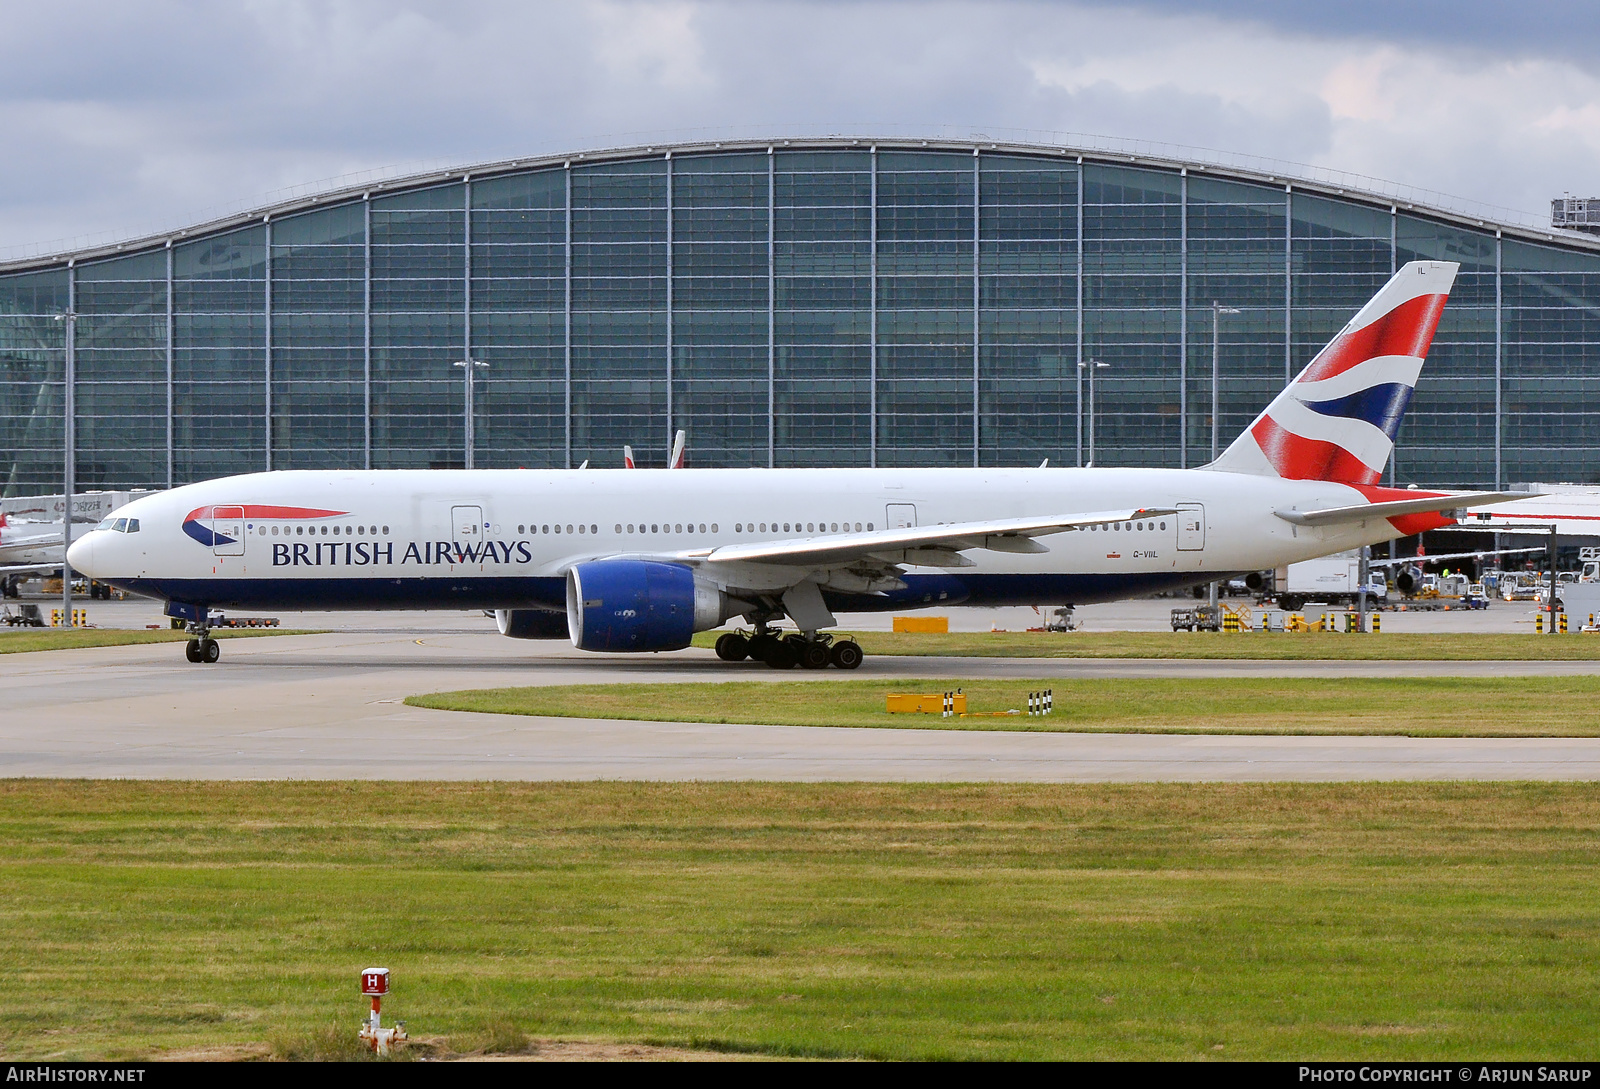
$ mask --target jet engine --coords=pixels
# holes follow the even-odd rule
[[[728,597],[722,590],[696,577],[692,569],[684,565],[632,559],[614,559],[578,564],[569,570],[567,581],[567,620],[570,639],[576,648],[592,651],[635,652],[673,650],[688,646],[694,632],[714,628],[733,614]]]
[[[1408,565],[1400,570],[1394,580],[1396,588],[1405,594],[1411,594],[1423,584],[1423,572],[1420,567]]]
[[[495,620],[500,634],[516,639],[563,639],[569,636],[566,616],[560,612],[533,609],[505,610],[495,610]]]

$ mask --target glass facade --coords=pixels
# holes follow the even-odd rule
[[[1195,466],[1211,458],[1213,433],[1224,446],[1402,262],[1425,257],[1463,265],[1391,467],[1394,482],[1466,486],[1600,478],[1600,246],[1205,167],[1122,162],[1048,149],[837,143],[832,146],[683,148],[502,167],[330,196],[220,228],[0,269],[0,462],[8,495],[60,488],[68,311],[75,313],[76,476],[79,488],[162,487],[257,469],[617,466],[628,443],[642,465],[663,464],[674,430],[687,429],[691,466],[864,466],[1077,464]]]

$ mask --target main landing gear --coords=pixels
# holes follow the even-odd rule
[[[191,624],[186,628],[192,637],[186,645],[185,654],[188,662],[198,664],[214,664],[220,659],[220,644],[209,636],[209,628]]]
[[[773,631],[764,623],[757,623],[754,633],[730,632],[719,637],[715,644],[715,653],[724,661],[736,662],[748,658],[765,662],[772,669],[790,669],[798,666],[808,669],[823,669],[831,664],[839,669],[852,670],[861,666],[864,656],[859,644],[851,640],[834,641],[832,636],[824,633],[812,633],[809,637],[802,633],[779,634]]]

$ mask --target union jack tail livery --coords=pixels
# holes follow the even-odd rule
[[[1387,462],[1459,266],[1454,262],[1422,261],[1406,263],[1216,461],[1206,468],[1228,472],[1363,485],[1376,485]]]

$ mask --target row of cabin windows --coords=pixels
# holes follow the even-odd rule
[[[331,534],[335,536],[362,536],[379,534],[379,527],[375,525],[369,527],[359,525],[354,527],[335,525],[331,527]],[[299,525],[291,526],[281,526],[283,536],[296,535],[320,535],[330,535],[330,526],[326,525],[320,527]],[[269,526],[264,524],[258,527],[258,535],[280,535],[280,527],[276,525]],[[382,534],[387,535],[389,531],[389,526],[382,526]]]
[[[625,524],[619,523],[613,527],[616,534],[653,533],[716,533],[721,531],[717,523],[706,524],[684,523]],[[852,532],[851,523],[774,523],[770,524],[771,532]],[[517,534],[562,534],[562,525],[526,525],[518,524]],[[768,532],[769,523],[761,523],[736,523],[735,532]],[[564,531],[569,534],[598,533],[598,525],[567,524]],[[863,523],[857,522],[852,525],[855,532],[863,531]],[[870,532],[875,528],[873,523],[865,523],[865,529]]]
[[[770,532],[796,532],[874,532],[874,523],[849,522],[795,523],[736,523],[735,532]],[[335,535],[378,536],[379,526],[310,526],[281,526],[281,535]],[[707,533],[707,524],[626,524],[614,526],[615,533]],[[598,525],[547,524],[540,526],[518,524],[517,533],[546,534],[598,534]],[[1089,525],[1088,531],[1150,531],[1167,529],[1166,521]],[[139,532],[139,519],[106,519],[94,528],[119,532]],[[280,526],[263,524],[257,529],[260,535],[280,535]],[[719,533],[719,524],[711,523],[708,532]],[[380,532],[388,536],[390,529],[385,524]]]

